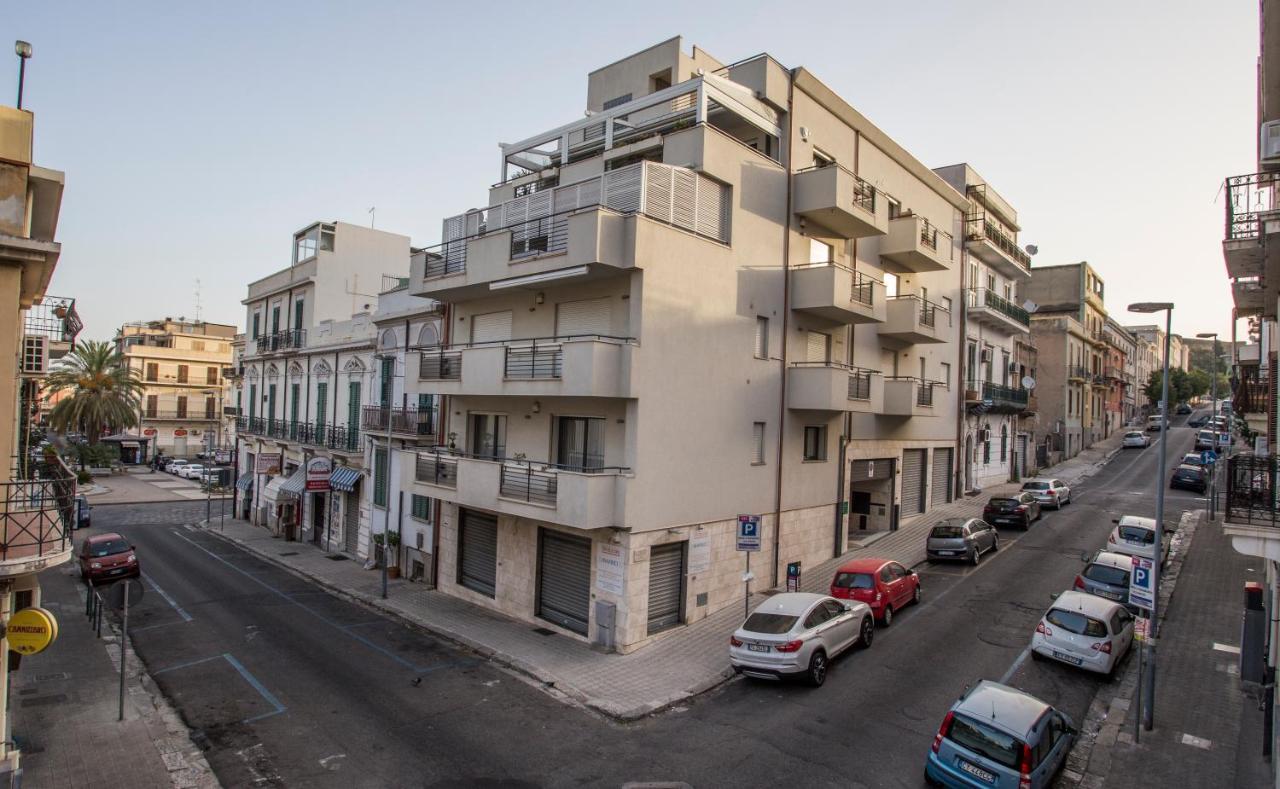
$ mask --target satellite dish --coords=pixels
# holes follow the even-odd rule
[[[1026,244],[1025,250],[1029,255],[1033,256],[1038,254],[1038,246],[1031,244]]]
[[[1035,379],[1029,376],[1024,376],[1021,380],[1023,388],[1030,390],[1034,389],[1036,385]]]
[[[1029,313],[1035,313],[1038,309],[1038,305],[1033,301],[1028,299],[1024,302],[1022,306],[1025,311]]]

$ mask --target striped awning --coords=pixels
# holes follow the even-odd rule
[[[346,466],[338,466],[332,471],[330,479],[330,486],[333,491],[352,492],[361,475],[360,470]]]
[[[285,497],[299,499],[304,491],[306,475],[305,466],[301,466],[286,480],[280,485],[278,493],[280,497]]]
[[[242,492],[246,492],[252,489],[254,482],[254,472],[250,471],[243,474],[237,479],[236,488]]]

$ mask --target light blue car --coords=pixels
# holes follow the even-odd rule
[[[927,757],[925,779],[929,784],[953,787],[994,787],[998,789],[1036,789],[1050,786],[1079,733],[1068,716],[1025,692],[984,679],[963,694],[946,715]]]

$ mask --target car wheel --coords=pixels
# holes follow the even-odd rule
[[[816,650],[811,657],[806,677],[809,683],[815,687],[820,687],[825,682],[828,665],[828,660],[826,654],[821,650]]]
[[[865,649],[870,647],[874,639],[875,627],[874,621],[868,616],[863,619],[860,627],[859,638],[859,644],[860,648]]]
[[[914,591],[912,600],[913,604],[918,605],[922,602],[922,588],[918,583]]]
[[[891,626],[893,618],[893,609],[892,605],[886,605],[886,606],[881,616],[881,625],[886,628]]]
[[[970,563],[974,566],[978,566],[980,562],[981,557],[981,553],[975,545],[971,550],[971,553],[969,559]]]
[[[991,552],[997,552],[999,549],[999,538],[997,537],[993,539],[991,548]]]
[[[926,767],[924,771],[924,780],[927,785],[932,787],[937,786],[941,786],[941,784],[931,775]]]

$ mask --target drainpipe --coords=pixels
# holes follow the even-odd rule
[[[963,487],[961,483],[962,469],[967,467],[968,457],[961,458],[961,453],[965,451],[963,436],[967,418],[964,395],[965,382],[970,372],[962,366],[967,354],[963,352],[967,347],[967,322],[968,300],[964,285],[967,268],[967,253],[962,243],[961,247],[959,300],[961,305],[959,312],[960,318],[957,333],[958,340],[955,344],[957,351],[955,369],[958,373],[955,390],[958,412],[955,447],[953,451],[952,489],[957,495],[953,495],[953,501],[963,495]],[[961,240],[965,237],[962,216]]]
[[[786,193],[782,260],[783,280],[782,348],[780,363],[780,388],[777,442],[773,544],[773,557],[771,579],[771,587],[776,587],[779,579],[781,515],[785,423],[787,402],[787,374],[789,314],[790,309],[789,262],[792,207],[791,150],[793,143],[793,95],[796,72],[793,68],[789,76],[787,107],[788,116],[786,146],[779,149],[785,159],[783,163],[786,180]]]
[[[438,588],[439,555],[440,535],[442,527],[443,502],[436,498],[434,505],[435,520],[432,535],[432,559],[431,584],[433,588]],[[435,401],[437,412],[435,430],[437,447],[442,446],[448,431],[448,397],[438,395]],[[441,320],[440,343],[447,348],[452,338],[451,324],[452,320],[452,305],[444,304],[441,309]]]

